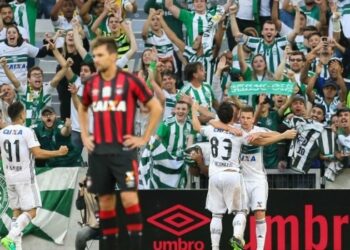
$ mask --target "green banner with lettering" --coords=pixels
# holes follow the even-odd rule
[[[260,82],[256,81],[247,81],[245,82],[232,82],[229,88],[228,92],[229,96],[242,96],[262,94],[269,94],[288,95],[292,95],[295,84],[290,82],[268,81],[264,81]]]

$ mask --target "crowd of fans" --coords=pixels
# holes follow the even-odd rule
[[[137,6],[136,0],[66,0],[48,1],[17,0],[13,1],[0,1],[0,61],[1,129],[10,123],[7,113],[7,106],[16,100],[21,100],[25,105],[27,113],[26,125],[33,127],[44,149],[56,149],[63,145],[68,145],[70,154],[54,161],[37,162],[37,166],[80,165],[83,146],[81,140],[77,111],[85,80],[96,71],[89,48],[92,40],[100,35],[113,37],[118,47],[118,67],[124,70],[135,71],[128,65],[138,50],[132,22],[127,16],[143,7],[148,16],[140,33],[145,45],[139,69],[134,73],[144,81],[164,107],[163,119],[151,143],[160,142],[169,154],[167,164],[157,170],[178,180],[174,186],[162,186],[177,188],[186,186],[188,173],[194,176],[206,176],[208,172],[208,141],[193,130],[191,116],[196,115],[204,126],[216,117],[216,110],[221,102],[232,102],[235,108],[235,119],[239,123],[239,109],[247,104],[255,109],[254,124],[279,132],[292,128],[298,129],[298,137],[291,142],[284,142],[264,147],[264,164],[267,169],[279,169],[282,173],[287,167],[304,174],[311,168],[321,168],[326,179],[333,181],[343,168],[347,167],[350,154],[350,79],[349,47],[350,29],[345,25],[350,18],[350,1],[305,0],[301,1],[280,0],[266,1],[229,0],[222,4],[207,0],[182,1],[168,0],[147,0],[144,6]],[[294,83],[294,92],[289,96],[279,94],[237,95],[229,91],[231,85],[252,81],[257,82],[275,81]],[[42,48],[36,47],[35,30],[36,17],[50,18],[56,34],[46,34]],[[48,82],[44,82],[43,70],[34,64],[34,59],[47,56],[55,57],[59,65],[55,76]],[[140,104],[137,110],[136,134],[141,135],[147,126],[148,110]],[[51,108],[52,96],[57,88],[60,104],[60,116]],[[193,100],[199,104],[199,108],[194,115],[191,110]],[[175,165],[180,168],[175,171],[172,165],[174,161],[185,163]],[[140,163],[144,152],[140,151]],[[149,152],[152,147],[145,147]]]

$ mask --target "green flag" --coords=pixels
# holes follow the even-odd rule
[[[42,201],[42,207],[37,210],[37,216],[32,221],[24,230],[24,235],[30,234],[56,243],[57,244],[63,244],[68,230],[69,220],[74,191],[76,183],[79,167],[56,167],[54,168],[46,167],[44,168],[36,168],[36,175]],[[11,223],[12,211],[8,206],[8,199],[5,180],[2,172],[2,168],[0,168],[0,213],[1,217],[0,224],[0,237],[7,235],[10,224]]]
[[[142,154],[139,166],[139,189],[149,189],[172,188],[183,188],[186,186],[187,178],[187,171],[186,166],[184,160],[174,159],[169,153],[163,144],[158,140],[152,137],[150,141],[144,150]]]

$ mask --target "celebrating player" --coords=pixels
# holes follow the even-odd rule
[[[35,176],[34,163],[34,158],[49,158],[66,155],[69,149],[65,146],[61,146],[58,150],[50,151],[41,149],[38,141],[33,130],[24,126],[26,119],[26,114],[24,106],[21,102],[15,102],[8,107],[8,114],[11,119],[12,124],[0,130],[0,142],[1,154],[7,189],[9,200],[9,205],[13,212],[13,221],[8,235],[1,240],[1,244],[8,250],[15,250],[20,248],[20,246],[16,248],[17,244],[21,245],[20,240],[22,231],[36,215],[36,209],[41,206],[41,200],[39,191]]]

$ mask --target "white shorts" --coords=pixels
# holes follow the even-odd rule
[[[268,183],[266,179],[256,180],[246,180],[245,178],[245,184],[247,192],[248,200],[248,202],[247,207],[251,209],[252,211],[261,210],[266,210],[266,206],[268,197]]]
[[[226,171],[217,173],[209,178],[209,184],[207,197],[206,204],[206,208],[213,213],[218,214],[224,214],[227,210],[229,214],[230,213],[240,211],[247,210],[246,203],[247,205],[245,187],[242,175],[238,172]]]
[[[42,206],[40,194],[38,186],[36,182],[32,183],[24,183],[9,185],[7,187],[8,196],[9,200],[9,207],[12,209],[20,209],[23,211],[28,211],[34,208],[40,207]]]

